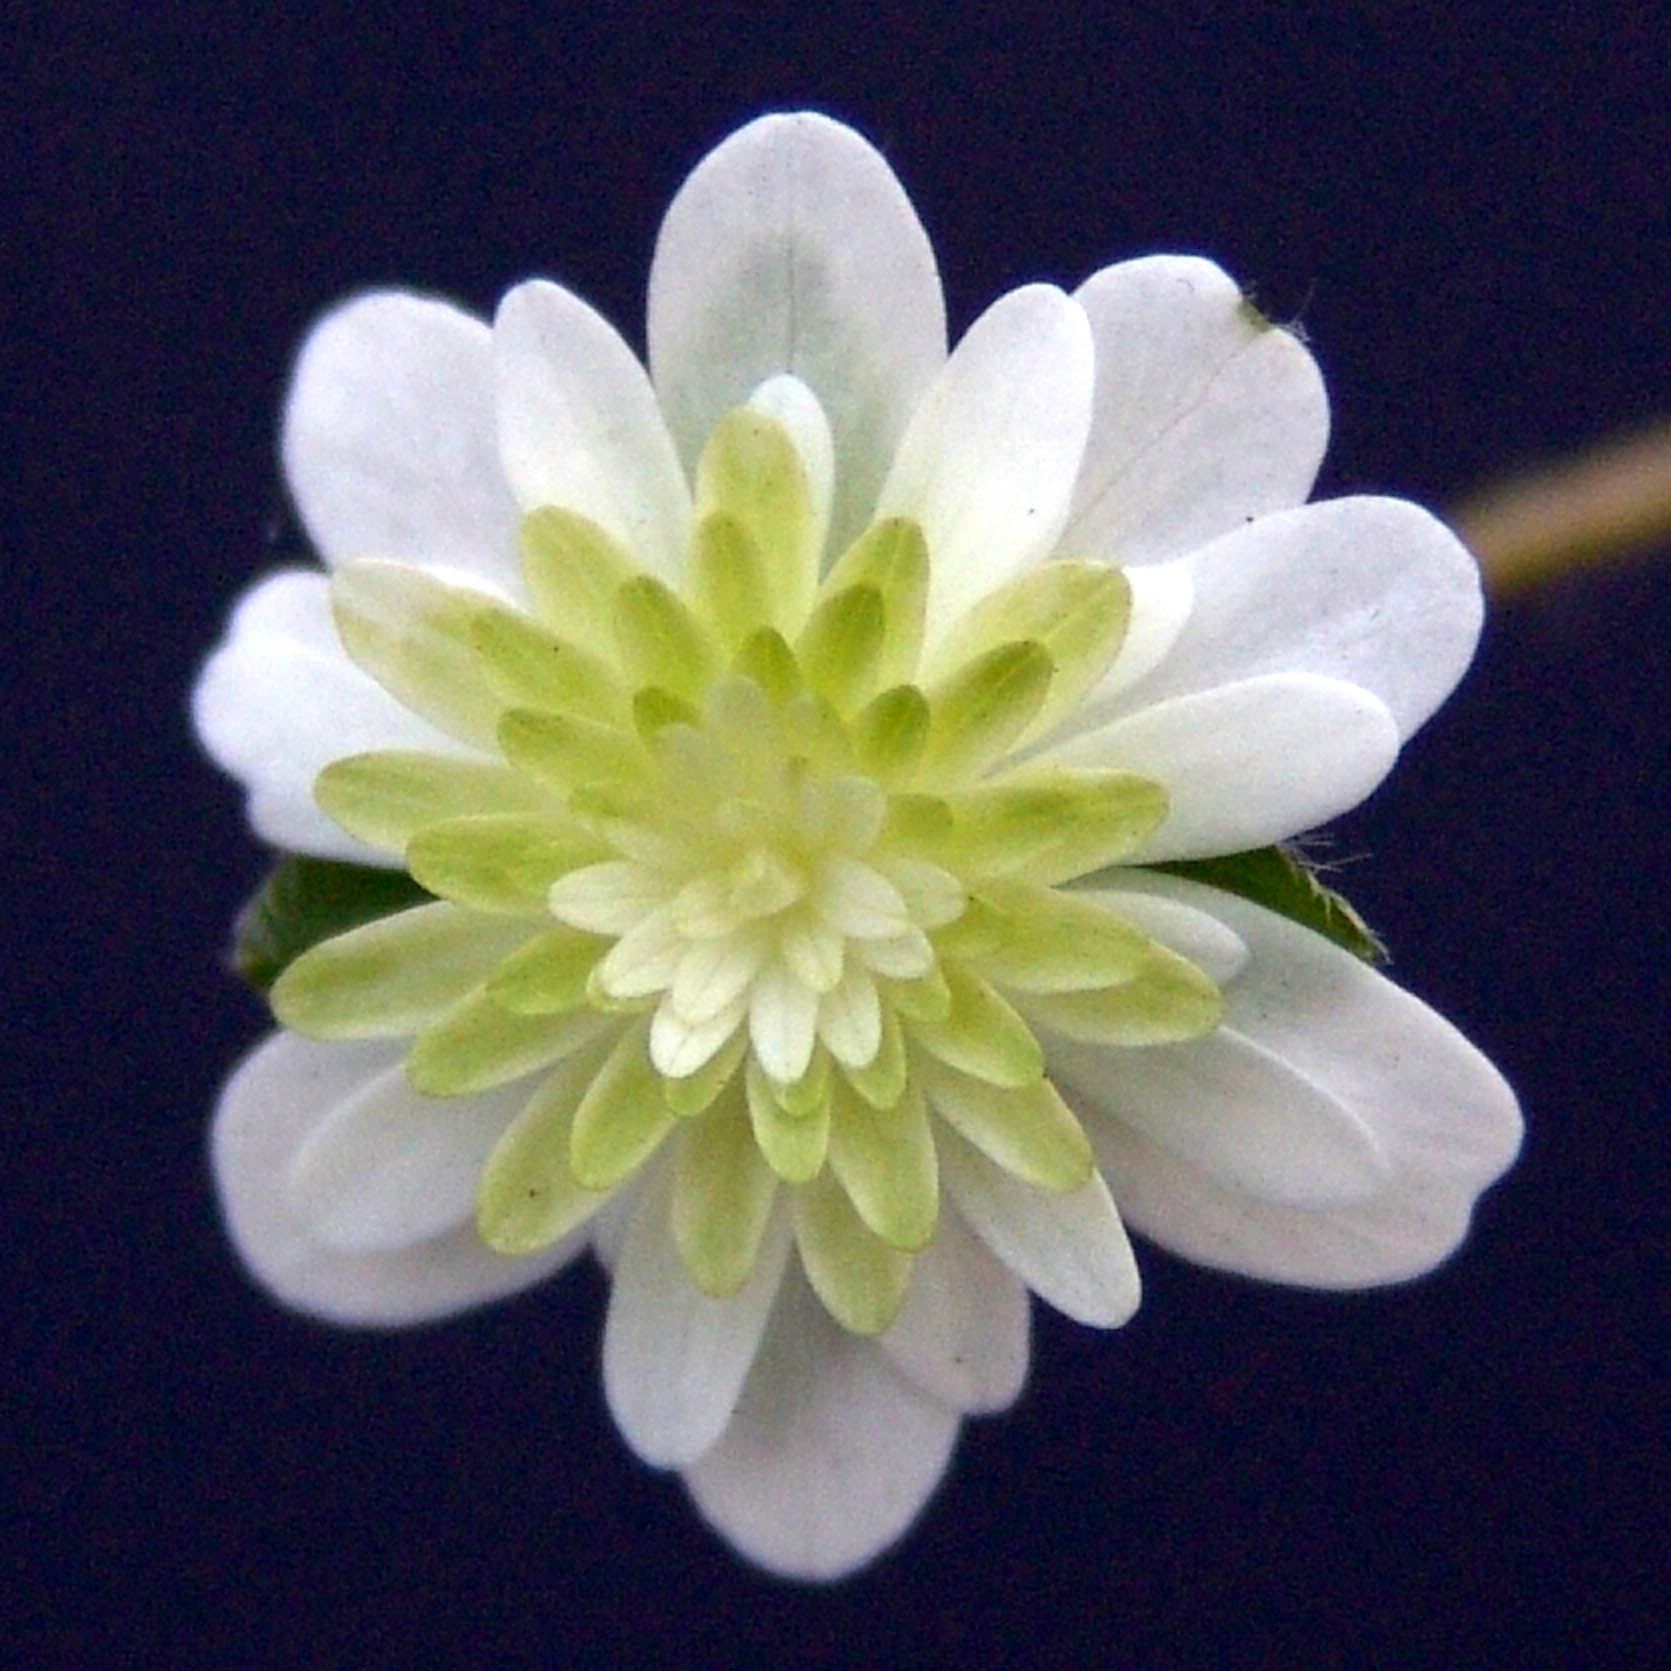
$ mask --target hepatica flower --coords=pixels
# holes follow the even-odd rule
[[[1327,405],[1312,359],[1205,260],[1166,256],[1107,267],[1072,294],[1036,283],[997,300],[949,353],[930,246],[887,164],[857,135],[817,115],[755,121],[698,166],[663,223],[649,281],[648,367],[585,302],[544,280],[512,289],[490,327],[439,301],[388,291],[357,297],[323,319],[303,346],[284,421],[289,487],[328,570],[275,575],[246,596],[195,690],[195,722],[211,755],[247,787],[253,826],[291,859],[245,933],[281,940],[334,888],[353,927],[290,958],[270,990],[280,1029],[235,1072],[216,1113],[212,1154],[227,1226],[250,1270],[285,1303],[343,1324],[432,1320],[542,1281],[590,1245],[613,1277],[601,1355],[609,1408],[641,1458],[680,1471],[701,1513],[745,1556],[786,1575],[836,1577],[897,1539],[943,1473],[963,1417],[1014,1401],[1028,1365],[1028,1292],[1091,1327],[1122,1325],[1140,1299],[1127,1226],[1201,1263],[1285,1282],[1339,1288],[1407,1279],[1445,1257],[1519,1141],[1515,1100],[1491,1066],[1445,1022],[1372,969],[1362,928],[1277,845],[1360,802],[1469,662],[1482,612],[1473,563],[1449,532],[1414,505],[1373,497],[1304,504],[1325,444]]]

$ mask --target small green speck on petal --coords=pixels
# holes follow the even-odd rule
[[[919,688],[909,685],[897,685],[873,698],[853,720],[851,730],[855,760],[860,768],[886,787],[906,782],[919,766],[927,743],[931,719],[928,700]]]
[[[411,1034],[438,1021],[478,985],[497,962],[528,936],[526,925],[485,918],[444,902],[399,912],[328,939],[292,962],[272,987],[270,998],[277,1019],[288,1028],[316,1038],[390,1037]]]
[[[802,1183],[818,1174],[826,1158],[830,1117],[829,1100],[827,1096],[803,1113],[791,1114],[784,1108],[766,1075],[751,1061],[745,1073],[747,1105],[755,1140],[769,1167],[786,1183]]]
[[[940,861],[967,875],[1002,875],[1048,886],[1089,874],[1124,858],[1164,821],[1170,806],[1164,787],[1149,779],[1126,772],[1046,766],[1024,768],[991,782],[947,797],[956,827],[940,846]]]
[[[554,1014],[578,1008],[586,1002],[590,972],[611,945],[610,939],[560,924],[529,940],[494,969],[487,982],[487,993],[496,1003],[514,1014],[531,1015]]]
[[[549,1066],[590,1042],[610,1021],[587,1010],[549,1016],[519,1016],[507,1011],[478,989],[461,1001],[447,1015],[418,1034],[404,1066],[409,1084],[422,1094],[439,1097],[470,1094],[497,1087]]]
[[[387,852],[402,854],[415,831],[431,824],[466,815],[549,812],[555,810],[549,797],[519,773],[495,762],[409,751],[380,751],[341,758],[327,765],[314,782],[314,798],[322,810],[348,833]]]
[[[994,877],[980,884],[977,906],[940,933],[938,944],[943,952],[976,963],[984,977],[1011,988],[1032,992],[1074,991],[1109,986],[1133,979],[1146,965],[1154,944],[1143,932],[1097,902],[1065,891]]]
[[[683,1264],[697,1287],[714,1298],[727,1298],[737,1293],[749,1279],[769,1221],[778,1181],[757,1148],[740,1089],[733,1089],[714,1107],[690,1124],[680,1144],[671,1203],[671,1230]]]
[[[998,1087],[925,1058],[918,1067],[932,1110],[993,1161],[1022,1181],[1053,1192],[1068,1192],[1087,1182],[1094,1166],[1093,1151],[1080,1124],[1047,1077],[1021,1089]]]
[[[566,791],[581,783],[610,780],[634,781],[642,776],[648,763],[636,735],[608,725],[567,714],[515,709],[505,715],[496,731],[500,748],[513,765],[555,791]]]
[[[1109,1046],[1134,1047],[1181,1042],[1203,1036],[1217,1026],[1222,1016],[1222,997],[1215,983],[1185,958],[1154,945],[1136,977],[1119,985],[1089,991],[1028,994],[1022,999],[1031,1020],[1073,1039]]]
[[[558,710],[609,724],[621,724],[626,716],[626,697],[612,669],[599,657],[542,629],[535,621],[508,608],[485,604],[475,615],[470,632],[488,682],[508,706]]]
[[[837,1322],[852,1333],[869,1337],[882,1333],[896,1317],[909,1281],[913,1256],[887,1244],[863,1223],[842,1187],[827,1171],[795,1193],[795,1234],[804,1270],[815,1292]]]
[[[807,474],[788,430],[772,416],[754,407],[739,407],[726,414],[713,429],[696,467],[695,506],[699,520],[720,512],[735,520],[764,558],[755,618],[792,634],[805,618],[816,582],[818,532]]]
[[[615,644],[630,687],[658,686],[695,703],[719,669],[719,651],[710,633],[680,597],[658,579],[643,574],[622,584],[615,594]]]
[[[885,637],[885,615],[882,597],[873,586],[856,585],[827,595],[812,613],[796,645],[796,655],[808,681],[839,712],[848,713],[871,697]]]
[[[926,779],[955,785],[978,775],[1004,755],[1024,733],[1042,707],[1054,674],[1051,656],[1040,643],[1029,641],[1006,644],[983,654],[928,690],[930,729],[919,772]]]
[[[615,652],[615,596],[621,585],[641,572],[623,548],[599,526],[582,515],[560,507],[539,507],[524,518],[518,534],[524,573],[537,612],[548,626],[579,646],[608,661]]]
[[[547,1076],[489,1154],[478,1183],[476,1225],[483,1243],[503,1255],[518,1256],[540,1251],[585,1221],[608,1197],[608,1192],[587,1190],[575,1180],[568,1162],[574,1114],[601,1059],[601,1045],[578,1053]]]
[[[933,1238],[938,1216],[938,1177],[933,1135],[920,1091],[909,1085],[894,1108],[876,1109],[844,1086],[837,1086],[833,1100],[828,1156],[831,1167],[865,1225],[891,1246],[909,1252],[919,1251]]]
[[[924,635],[930,557],[920,524],[905,518],[889,518],[870,525],[837,561],[823,584],[826,595],[860,584],[875,589],[882,598],[885,616],[885,642],[876,672],[877,683],[890,686],[913,678]]]
[[[469,908],[494,913],[543,917],[551,885],[572,869],[605,856],[599,842],[584,831],[547,817],[517,814],[459,818],[426,827],[415,834],[407,847],[406,862],[411,875],[431,892]]]
[[[1055,560],[1030,569],[981,600],[963,616],[933,653],[934,670],[949,670],[1008,642],[1036,641],[1048,653],[1054,670],[1047,697],[1023,734],[1037,736],[1074,709],[1109,668],[1124,639],[1130,613],[1131,587],[1121,572],[1105,563]]]
[[[675,1121],[663,1098],[661,1078],[649,1060],[646,1024],[628,1026],[593,1079],[575,1114],[568,1158],[572,1174],[584,1188],[610,1190],[635,1171],[655,1151]]]
[[[489,599],[442,582],[419,569],[395,562],[349,562],[336,570],[331,580],[331,605],[338,633],[349,656],[402,704],[456,738],[479,747],[490,747],[504,703],[487,679],[472,635],[476,613]]]
[[[942,968],[952,1000],[949,1014],[943,1019],[918,1019],[912,1029],[912,1039],[951,1066],[1000,1087],[1018,1088],[1037,1083],[1044,1071],[1044,1054],[1027,1023],[988,983],[952,962]]]

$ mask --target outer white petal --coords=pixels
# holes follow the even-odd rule
[[[1084,310],[1057,288],[1037,283],[1002,296],[973,324],[925,395],[905,433],[877,504],[877,516],[911,516],[923,526],[930,560],[927,648],[968,606],[1053,549],[1063,526],[1089,429],[1095,354]]]
[[[504,469],[523,510],[554,504],[586,515],[621,542],[647,569],[671,581],[681,574],[690,523],[689,490],[644,368],[613,327],[578,297],[547,281],[530,281],[511,290],[500,303],[492,333]]]
[[[1012,1404],[1024,1385],[1028,1365],[1030,1309],[1025,1285],[970,1232],[954,1207],[944,1204],[933,1241],[916,1256],[902,1310],[878,1343],[898,1367],[920,1388],[965,1414],[999,1411]]]
[[[334,759],[375,749],[417,749],[456,755],[467,750],[401,706],[346,657],[331,619],[327,578],[316,572],[286,571],[256,584],[235,609],[225,639],[203,668],[193,692],[191,713],[199,739],[215,762],[243,783],[249,794],[248,815],[255,832],[278,848],[387,866],[391,859],[343,833],[314,804],[312,789],[319,772]]]
[[[790,1220],[784,1203],[779,1201],[749,1281],[739,1293],[724,1301],[709,1298],[694,1287],[680,1260],[670,1229],[672,1167],[663,1164],[658,1177],[643,1189],[616,1261],[603,1344],[604,1385],[611,1412],[624,1437],[642,1460],[659,1467],[685,1466],[709,1450],[725,1431],[756,1353],[782,1278],[791,1241]]]
[[[1194,1043],[1114,1052],[1054,1037],[1045,1042],[1052,1078],[1084,1121],[1095,1111],[1168,1150],[1223,1187],[1263,1199],[1316,1210],[1366,1200],[1385,1188],[1390,1167],[1372,1131],[1355,1113],[1298,1070],[1228,1025]],[[1179,1095],[1179,1072],[1187,1074],[1188,1094]]]
[[[944,307],[932,250],[908,199],[881,155],[853,131],[814,113],[766,116],[733,134],[695,169],[675,198],[661,227],[651,271],[648,301],[649,358],[657,390],[688,471],[717,420],[777,373],[790,372],[810,386],[830,420],[836,448],[836,495],[831,546],[836,552],[863,527],[906,421],[946,353]]]
[[[327,563],[373,558],[466,570],[502,590],[517,591],[516,511],[499,462],[490,335],[485,323],[444,302],[398,292],[379,292],[352,299],[321,319],[302,346],[283,421],[282,457],[290,488],[309,534]]]
[[[1441,1017],[1347,952],[1261,907],[1180,879],[1149,875],[1133,885],[1218,914],[1253,948],[1248,971],[1226,989],[1226,1025],[1255,1041],[1348,1107],[1372,1132],[1389,1168],[1385,1184],[1368,1200],[1321,1211],[1268,1203],[1216,1181],[1148,1138],[1112,1120],[1087,1123],[1098,1157],[1132,1227],[1188,1259],[1261,1277],[1322,1287],[1352,1287],[1407,1279],[1428,1270],[1454,1250],[1466,1233],[1475,1199],[1511,1164],[1523,1131],[1515,1096],[1491,1063]],[[1175,1064],[1175,1097],[1181,1103],[1197,1093],[1190,1046],[1166,1047]]]
[[[942,1125],[936,1133],[943,1184],[959,1210],[985,1244],[1042,1299],[1068,1317],[1092,1327],[1111,1328],[1123,1325],[1136,1311],[1141,1295],[1140,1278],[1127,1235],[1102,1177],[1094,1171],[1088,1184],[1068,1194],[1054,1194],[1021,1182]]]
[[[835,1580],[868,1563],[904,1533],[944,1474],[960,1425],[958,1413],[908,1381],[875,1342],[848,1334],[830,1320],[797,1269],[791,1269],[732,1422],[719,1444],[684,1473],[685,1482],[702,1515],[746,1557],[776,1574],[807,1580]]]
[[[1358,497],[1322,502],[1262,518],[1207,545],[1178,564],[1194,582],[1194,605],[1166,655],[1146,678],[1117,690],[1109,680],[1089,699],[1073,723],[1078,730],[1133,707],[1266,673],[1304,671],[1341,679],[1373,692],[1389,708],[1404,738],[1413,733],[1453,689],[1474,654],[1484,609],[1476,562],[1451,532],[1420,507],[1398,499]]]
[[[1245,942],[1218,917],[1205,910],[1145,891],[1135,891],[1143,879],[1137,878],[1130,887],[1073,888],[1073,892],[1091,898],[1189,960],[1222,987],[1245,970],[1251,955]]]
[[[393,1253],[449,1233],[471,1220],[480,1172],[495,1142],[516,1116],[529,1094],[525,1083],[470,1097],[434,1099],[412,1091],[398,1062],[338,1103],[299,1146],[285,1180],[290,1206],[321,1243],[342,1253]]]
[[[1375,695],[1342,681],[1300,673],[1268,675],[1168,700],[1049,749],[1049,759],[1069,764],[1118,768],[1151,777],[1166,788],[1170,801],[1168,818],[1128,862],[1137,864],[1242,851],[1264,846],[1312,828],[1358,804],[1383,779],[1397,757],[1399,737],[1391,715]]]
[[[1310,355],[1294,336],[1262,319],[1223,270],[1200,258],[1162,255],[1119,264],[1096,274],[1077,291],[1096,338],[1097,393],[1094,422],[1062,546],[1072,554],[1098,554],[1122,564],[1152,563],[1190,550],[1256,516],[1304,503],[1328,441],[1328,407],[1322,379]]]
[[[301,1311],[341,1324],[394,1326],[436,1319],[494,1300],[543,1280],[564,1265],[585,1239],[580,1231],[538,1255],[508,1260],[485,1249],[468,1218],[451,1230],[396,1251],[348,1253],[328,1247],[316,1237],[291,1202],[287,1181],[299,1150],[341,1104],[357,1097],[400,1058],[402,1046],[319,1043],[281,1032],[265,1041],[236,1070],[223,1092],[211,1131],[212,1166],[228,1234],[248,1269],[276,1298]]]

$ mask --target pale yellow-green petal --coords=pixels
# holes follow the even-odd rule
[[[484,917],[444,902],[395,913],[320,943],[295,960],[277,979],[269,996],[276,1017],[287,1027],[316,1038],[364,1038],[413,1034],[439,1020],[480,983],[497,962],[528,938],[528,926]]]
[[[649,685],[661,687],[686,700],[696,702],[720,668],[720,651],[710,631],[675,592],[654,577],[640,576],[623,584],[615,595],[614,620],[616,646],[624,676],[631,688]]]
[[[873,694],[885,640],[885,614],[882,596],[873,586],[857,585],[826,595],[814,610],[796,645],[796,655],[807,680],[839,713],[850,713]]]
[[[418,1034],[406,1063],[406,1077],[415,1090],[430,1096],[464,1095],[487,1090],[540,1070],[580,1049],[611,1023],[610,1019],[585,1010],[550,1016],[518,1016],[500,1007],[479,988],[456,1005],[447,1015]]]
[[[843,1067],[841,1071],[858,1095],[874,1107],[886,1109],[894,1106],[904,1091],[910,1073],[904,1032],[894,1008],[884,1003],[882,1007],[881,1040],[876,1055],[869,1064],[859,1068]]]
[[[751,1061],[746,1071],[746,1100],[755,1140],[763,1157],[778,1177],[789,1183],[803,1183],[819,1173],[826,1158],[830,1120],[829,1100],[827,1094],[805,1111],[792,1114],[784,1108],[761,1070]]]
[[[691,546],[688,588],[694,609],[726,650],[734,653],[760,624],[766,608],[766,578],[762,554],[744,526],[733,516],[715,512],[700,519]]]
[[[1130,613],[1132,591],[1122,572],[1103,563],[1055,560],[1030,569],[982,599],[960,619],[936,648],[932,667],[938,675],[1006,643],[1031,640],[1048,652],[1054,671],[1047,697],[1022,736],[1040,735],[1075,708],[1106,672],[1123,642]]]
[[[1042,707],[1054,673],[1050,654],[1037,642],[1017,642],[1000,646],[965,664],[927,690],[931,726],[917,774],[926,782],[955,786],[976,778],[1014,746]]]
[[[461,905],[487,912],[539,917],[545,915],[545,902],[552,884],[575,867],[600,859],[605,851],[590,833],[539,815],[491,815],[453,819],[421,829],[411,840],[406,852],[407,869],[425,889]]]
[[[1131,981],[1145,966],[1155,945],[1142,931],[1092,899],[1007,878],[983,880],[964,914],[936,936],[941,952],[969,960],[987,980],[1025,992],[1077,991]]]
[[[1217,1026],[1222,1016],[1222,997],[1215,983],[1187,960],[1157,945],[1135,978],[1117,986],[1087,991],[1024,995],[1021,999],[1031,1021],[1076,1040],[1118,1047],[1133,1047],[1181,1042],[1203,1036]]]
[[[407,707],[458,739],[491,749],[495,725],[505,705],[484,674],[473,640],[473,623],[486,597],[444,583],[422,570],[398,563],[361,561],[344,564],[331,577],[331,606],[339,636],[351,658]]]
[[[578,513],[550,505],[532,511],[522,522],[519,538],[524,575],[537,612],[551,629],[607,662],[615,653],[614,611],[616,594],[621,585],[641,572],[625,550],[599,526]]]
[[[966,875],[996,874],[1047,885],[1083,876],[1122,860],[1165,820],[1169,800],[1162,785],[1133,773],[1047,766],[1021,769],[984,785],[946,796],[955,826],[935,855],[940,862]]]
[[[891,1246],[906,1251],[918,1251],[932,1239],[938,1217],[938,1174],[932,1131],[920,1090],[909,1085],[894,1108],[876,1109],[843,1085],[834,1092],[828,1154],[829,1164],[865,1225]]]
[[[882,1333],[897,1315],[909,1281],[912,1255],[890,1246],[866,1226],[833,1176],[828,1171],[795,1192],[795,1235],[802,1263],[813,1289],[835,1320],[854,1334],[872,1336]]]
[[[675,1122],[661,1092],[661,1080],[649,1059],[646,1025],[638,1022],[623,1033],[593,1079],[575,1115],[568,1158],[573,1176],[585,1189],[608,1190],[623,1181],[652,1155]]]
[[[534,936],[494,969],[486,984],[488,995],[511,1013],[530,1015],[555,1014],[580,1007],[586,1001],[588,980],[592,970],[613,942],[609,938],[560,924]]]
[[[858,584],[874,588],[882,598],[886,622],[885,643],[877,670],[877,684],[887,686],[911,680],[915,676],[924,633],[930,558],[920,524],[907,518],[888,518],[869,526],[842,555],[823,582],[826,595]]]
[[[478,1184],[476,1224],[481,1239],[497,1252],[511,1256],[531,1254],[547,1246],[581,1224],[609,1198],[609,1192],[586,1190],[575,1180],[568,1161],[574,1115],[601,1060],[601,1049],[595,1046],[573,1056],[546,1076],[487,1158]]]
[[[925,1057],[916,1066],[932,1110],[996,1163],[1024,1182],[1059,1193],[1077,1189],[1087,1181],[1095,1164],[1092,1150],[1081,1125],[1047,1078],[1023,1088],[998,1087]]]
[[[1044,1070],[1043,1052],[1027,1023],[989,984],[954,963],[947,963],[942,972],[951,996],[951,1010],[943,1019],[921,1018],[914,1020],[910,1037],[949,1065],[998,1086],[1019,1087],[1037,1083]]]
[[[349,833],[385,851],[401,854],[414,832],[430,824],[469,815],[551,812],[557,810],[550,798],[523,775],[498,762],[407,751],[381,751],[345,757],[326,766],[314,783],[314,798],[323,811]]]
[[[471,637],[487,680],[506,705],[554,710],[612,724],[625,723],[628,700],[612,667],[597,655],[546,630],[531,619],[508,608],[490,605],[478,609],[471,626]]]
[[[505,714],[497,729],[497,740],[508,761],[554,791],[567,791],[582,783],[618,780],[630,782],[643,777],[649,763],[636,733],[573,715],[517,709]]]
[[[807,473],[787,429],[772,416],[754,407],[739,407],[727,413],[713,429],[696,467],[695,506],[699,518],[719,512],[736,520],[761,555],[764,583],[757,620],[792,635],[805,619],[817,578],[818,530]]]
[[[931,718],[928,700],[920,689],[912,685],[896,685],[874,697],[852,720],[851,731],[856,764],[885,787],[908,783],[921,761],[928,740]]]
[[[707,1112],[692,1122],[681,1140],[673,1186],[671,1228],[683,1265],[700,1290],[716,1298],[726,1298],[738,1292],[749,1279],[770,1217],[778,1180],[757,1149],[740,1088],[734,1088]]]

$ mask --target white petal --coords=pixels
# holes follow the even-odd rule
[[[880,1002],[875,983],[867,968],[850,965],[838,985],[820,998],[818,1016],[818,1034],[833,1057],[843,1065],[857,1069],[867,1066],[874,1060],[881,1043],[882,1015]]]
[[[720,1011],[697,1022],[687,1021],[678,1014],[670,999],[663,999],[652,1020],[649,1041],[650,1059],[658,1072],[670,1078],[682,1078],[696,1073],[726,1044],[747,1013],[748,997],[744,994]]]
[[[266,578],[245,595],[232,616],[225,639],[203,668],[192,695],[193,722],[203,746],[218,765],[240,780],[249,792],[248,815],[257,834],[278,847],[297,852],[387,866],[389,857],[346,835],[315,806],[312,789],[319,772],[335,758],[378,749],[413,749],[457,755],[470,752],[400,705],[346,657],[331,619],[327,577],[316,572],[288,571]]]
[[[1214,264],[1196,257],[1158,256],[1115,265],[1092,276],[1075,295],[1089,317],[1096,343],[1096,404],[1091,436],[1062,544],[1070,554],[1099,554],[1119,563],[1153,563],[1188,551],[1256,516],[1302,504],[1308,496],[1328,438],[1328,407],[1322,379],[1309,353],[1291,333],[1271,325],[1248,306],[1236,284]]]
[[[420,1322],[449,1315],[520,1290],[553,1274],[584,1243],[581,1231],[535,1256],[511,1259],[492,1253],[480,1242],[468,1217],[452,1229],[396,1251],[344,1252],[324,1244],[293,1206],[287,1182],[299,1150],[340,1105],[356,1098],[398,1062],[403,1046],[320,1043],[281,1033],[269,1038],[238,1067],[223,1092],[210,1135],[213,1171],[228,1234],[249,1270],[276,1298],[299,1310],[342,1324],[387,1326]]]
[[[1123,571],[1132,595],[1127,630],[1112,665],[1062,728],[1063,734],[1077,734],[1125,710],[1118,698],[1145,677],[1169,655],[1194,606],[1194,585],[1189,568],[1183,561],[1132,567]]]
[[[368,557],[463,570],[517,596],[516,511],[500,463],[495,417],[490,331],[484,323],[443,302],[398,292],[377,292],[351,300],[322,318],[302,345],[284,415],[282,449],[287,480],[309,534],[328,564]]]
[[[1271,672],[1309,672],[1353,683],[1373,693],[1389,708],[1404,738],[1416,730],[1456,685],[1475,651],[1483,610],[1477,563],[1448,530],[1423,509],[1395,498],[1356,497],[1323,502],[1262,518],[1203,547],[1180,564],[1193,580],[1194,604],[1186,624],[1153,674],[1121,695],[1105,684],[1081,709],[1073,728],[1086,728],[1121,711]]]
[[[941,1123],[936,1134],[943,1184],[966,1221],[992,1252],[1049,1305],[1071,1318],[1092,1327],[1111,1328],[1124,1324],[1137,1309],[1141,1292],[1140,1279],[1129,1241],[1102,1176],[1095,1172],[1087,1184],[1071,1193],[1056,1194],[1025,1184],[993,1163]]]
[[[1237,934],[1212,913],[1143,890],[1146,878],[1119,873],[1119,887],[1074,889],[1134,925],[1166,947],[1187,958],[1221,987],[1237,977],[1248,966],[1250,950]]]
[[[1398,755],[1398,730],[1384,705],[1372,694],[1344,682],[1308,674],[1269,675],[1165,701],[1047,750],[1048,758],[1065,764],[1115,768],[1148,776],[1163,785],[1169,797],[1169,817],[1127,862],[1135,864],[1243,851],[1264,846],[1318,826],[1359,803],[1385,776]]]
[[[756,1353],[782,1277],[791,1240],[789,1214],[780,1201],[747,1284],[730,1300],[713,1300],[695,1287],[682,1264],[670,1230],[671,1167],[662,1165],[659,1176],[642,1190],[616,1261],[603,1342],[604,1385],[611,1412],[624,1437],[641,1458],[656,1467],[688,1465],[711,1448],[727,1426]]]
[[[776,962],[763,969],[750,992],[750,1034],[755,1055],[765,1073],[782,1084],[797,1080],[807,1071],[816,1037],[816,1024],[819,1000],[817,995]]]
[[[877,1343],[847,1334],[829,1318],[795,1268],[787,1274],[762,1349],[746,1383],[734,1417],[721,1442],[684,1473],[685,1482],[702,1515],[746,1558],[783,1577],[827,1581],[842,1577],[872,1560],[906,1531],[945,1472],[961,1423],[956,1411],[911,1384]]]
[[[1523,1129],[1514,1095],[1493,1066],[1445,1020],[1340,947],[1253,904],[1180,879],[1151,875],[1144,886],[1222,917],[1253,950],[1249,971],[1226,989],[1226,1023],[1302,1073],[1354,1112],[1374,1135],[1390,1171],[1383,1189],[1367,1201],[1322,1211],[1266,1203],[1224,1186],[1131,1129],[1098,1119],[1086,1128],[1132,1227],[1189,1259],[1270,1279],[1324,1287],[1348,1287],[1402,1280],[1425,1272],[1452,1252],[1466,1233],[1474,1200],[1514,1159]],[[1193,1095],[1189,1045],[1175,1048],[1177,1099]]]
[[[602,934],[625,934],[668,901],[669,887],[659,874],[645,865],[617,860],[586,866],[568,873],[550,888],[547,904],[552,915],[571,926]]]
[[[733,134],[695,169],[675,198],[662,224],[651,269],[648,304],[649,358],[657,390],[688,471],[718,420],[768,378],[790,372],[811,388],[831,423],[836,460],[831,549],[838,552],[864,526],[904,425],[946,353],[944,308],[931,248],[908,200],[884,159],[858,134],[817,114],[768,115]]]
[[[529,1097],[527,1084],[516,1084],[482,1095],[439,1100],[413,1092],[401,1067],[395,1064],[336,1105],[296,1150],[285,1181],[290,1207],[322,1244],[342,1253],[396,1252],[458,1228],[472,1218],[478,1180],[489,1151]]]
[[[1052,1037],[1045,1042],[1051,1076],[1087,1127],[1096,1113],[1114,1120],[1173,1153],[1221,1187],[1267,1200],[1316,1210],[1366,1200],[1387,1186],[1390,1165],[1370,1129],[1350,1110],[1304,1074],[1227,1025],[1209,1036],[1189,1044],[1111,1051]]]
[[[688,944],[673,925],[671,906],[660,906],[625,933],[598,964],[594,977],[604,992],[617,999],[628,999],[660,992],[671,984]]]
[[[674,581],[682,570],[690,523],[689,491],[644,368],[613,327],[579,298],[547,281],[530,281],[511,290],[500,303],[493,331],[504,469],[523,510],[554,504],[587,516],[617,539],[646,569]]]
[[[877,504],[877,516],[909,516],[922,524],[930,559],[927,648],[966,608],[1053,549],[1064,522],[1090,423],[1094,352],[1088,323],[1080,306],[1056,288],[1041,283],[1003,295],[970,328],[912,416]]]
[[[955,1209],[943,1204],[934,1240],[916,1256],[901,1312],[878,1342],[895,1364],[918,1386],[966,1415],[1007,1409],[1021,1392],[1028,1366],[1030,1309],[1025,1285],[970,1232]]]

